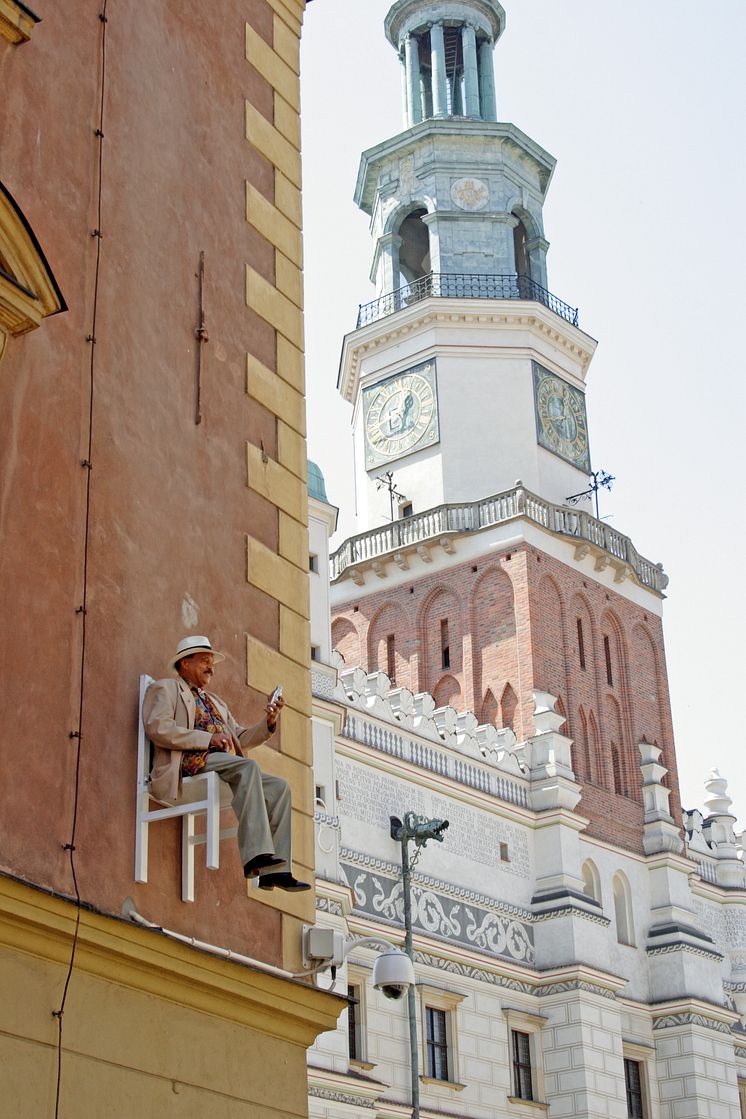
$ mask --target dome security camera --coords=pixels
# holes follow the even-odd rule
[[[396,948],[392,949],[378,956],[374,964],[372,976],[372,982],[375,989],[381,991],[386,998],[399,1001],[415,983],[414,969],[411,961],[405,953]]]

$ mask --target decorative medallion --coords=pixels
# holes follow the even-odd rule
[[[465,211],[480,211],[487,206],[489,199],[489,187],[484,181],[469,177],[456,180],[451,187],[451,197],[454,204]]]
[[[435,444],[439,439],[435,360],[414,367],[367,388],[363,391],[363,405],[365,440],[365,469],[371,470],[394,459]]]
[[[534,361],[533,372],[537,438],[539,444],[587,474],[591,469],[586,411],[584,394],[577,388],[563,380]]]

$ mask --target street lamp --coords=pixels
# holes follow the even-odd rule
[[[392,838],[400,843],[401,851],[405,936],[405,952],[414,963],[411,902],[411,872],[428,840],[443,841],[443,834],[449,826],[448,820],[430,819],[408,811],[402,820],[394,816],[390,816],[390,833]],[[420,1119],[419,1086],[415,990],[413,984],[407,990],[409,1029],[412,1112],[412,1119]],[[409,854],[409,842],[414,842],[416,849],[411,860]]]

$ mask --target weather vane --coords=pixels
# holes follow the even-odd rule
[[[406,496],[397,490],[394,484],[392,470],[379,475],[376,479],[376,487],[378,491],[384,488],[388,489],[390,501],[390,518],[393,523],[394,520],[394,497],[400,503],[406,500]]]
[[[602,487],[610,491],[616,478],[603,470],[589,473],[590,485],[586,490],[570,496],[566,498],[566,502],[570,505],[576,505],[582,500],[593,495],[595,499],[595,514],[597,519],[599,519],[599,506],[598,491]]]

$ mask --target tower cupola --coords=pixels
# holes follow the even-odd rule
[[[430,118],[461,117],[491,121],[496,121],[496,103],[492,51],[505,26],[505,14],[501,5],[494,0],[396,0],[385,20],[386,35],[399,54],[402,64],[404,118],[406,127]]]

